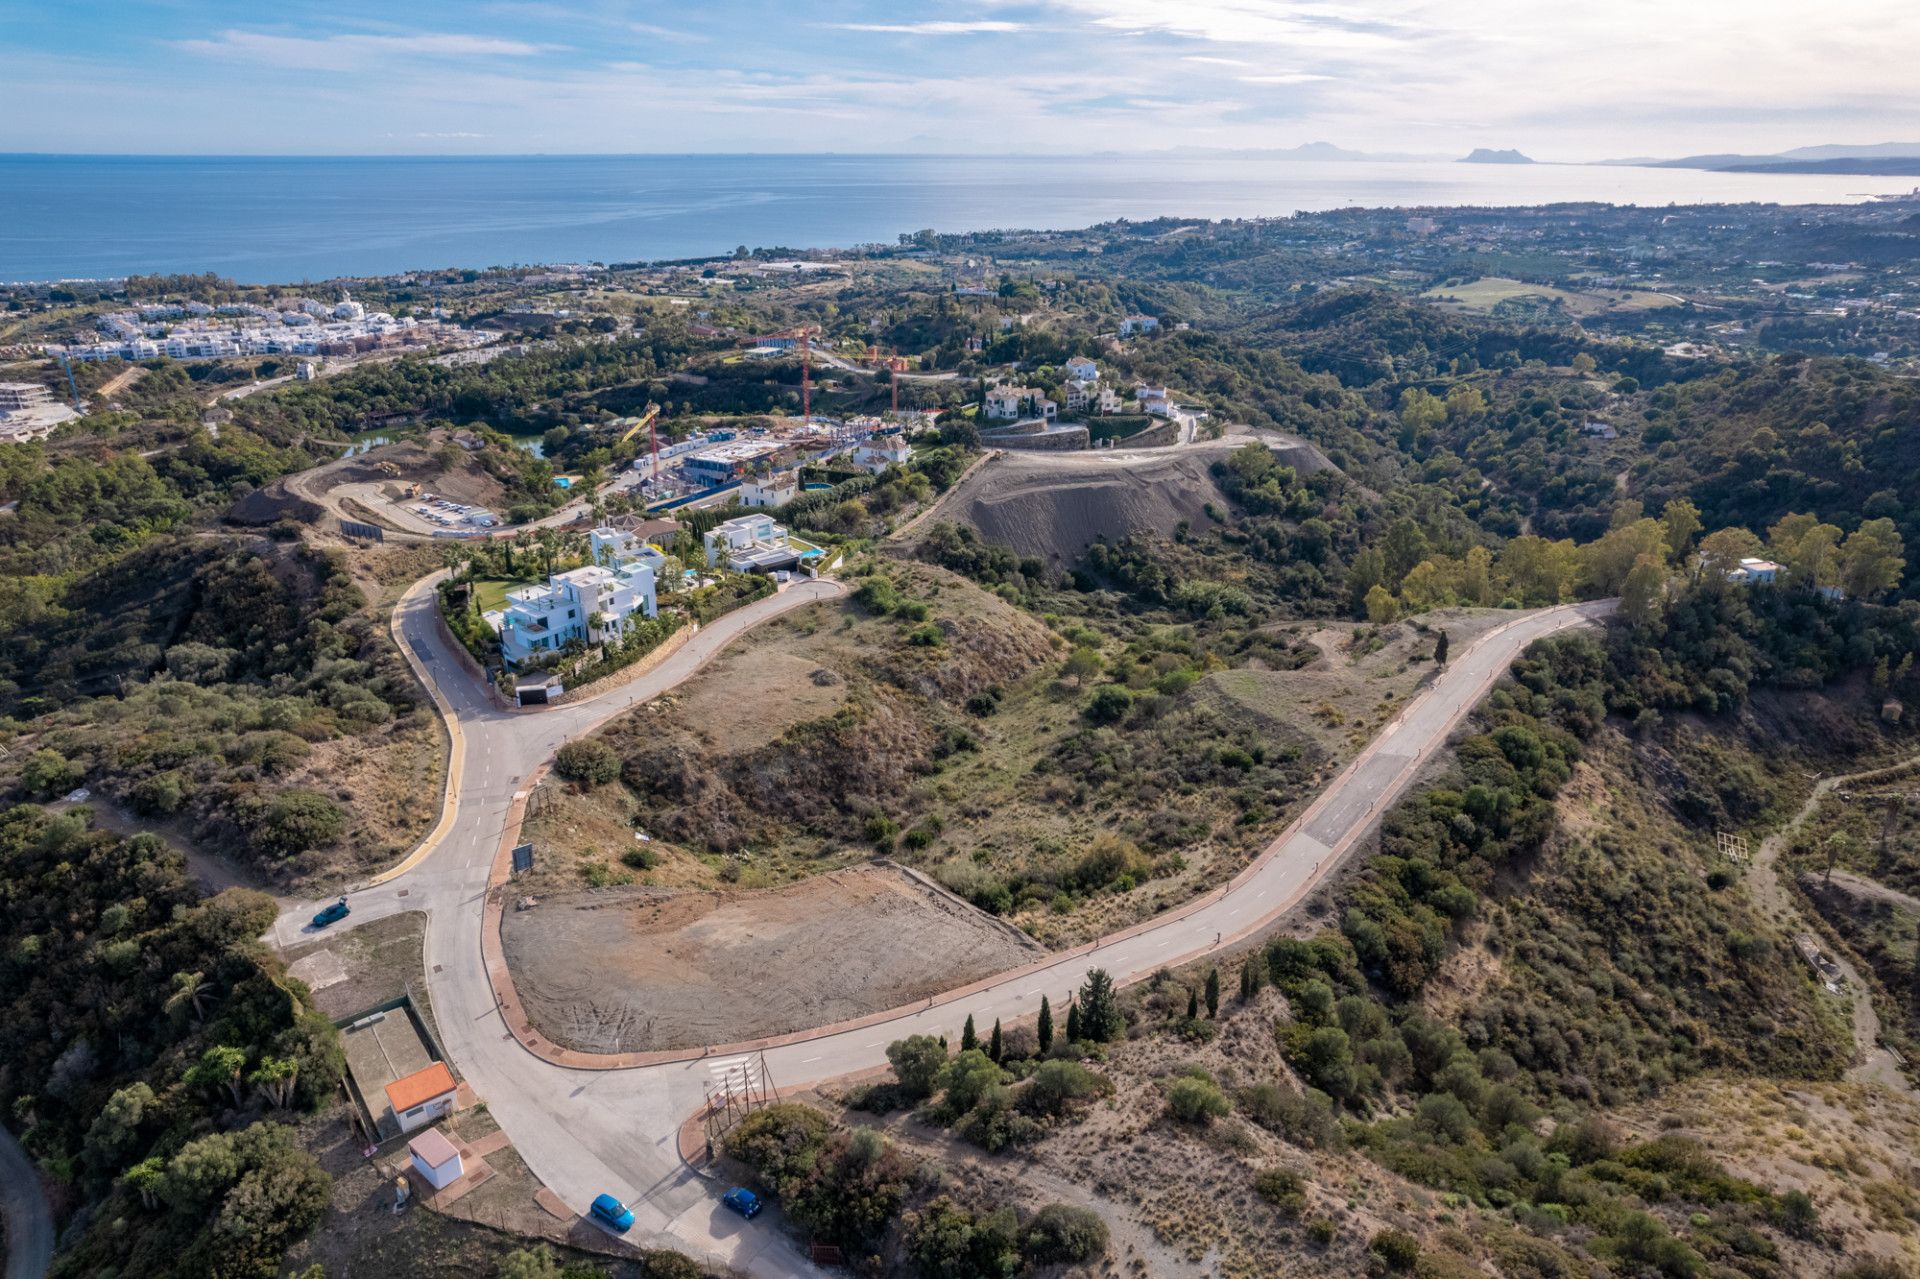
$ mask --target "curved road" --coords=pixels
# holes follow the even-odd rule
[[[807,582],[727,615],[701,631],[655,671],[584,703],[534,713],[501,710],[467,674],[434,622],[431,577],[409,592],[396,608],[395,631],[447,719],[454,741],[447,813],[433,836],[391,876],[354,895],[350,925],[406,910],[428,911],[424,958],[436,1022],[445,1048],[538,1177],[576,1210],[604,1190],[622,1197],[636,1212],[635,1241],[684,1251],[759,1277],[817,1273],[777,1231],[734,1218],[678,1157],[678,1127],[703,1101],[703,1085],[726,1067],[725,1054],[624,1069],[583,1069],[554,1064],[520,1045],[498,1010],[479,942],[488,877],[515,795],[562,744],[686,679],[730,641],[769,617],[845,592],[837,582]],[[766,1049],[765,1058],[781,1089],[883,1065],[885,1044],[912,1033],[955,1034],[969,1013],[982,1025],[1036,1013],[1042,993],[1060,1007],[1092,967],[1106,968],[1122,984],[1260,931],[1312,889],[1358,841],[1520,651],[1540,637],[1605,616],[1611,601],[1521,613],[1468,647],[1337,777],[1294,824],[1231,882],[1186,907],[1096,943],[862,1027],[822,1031],[815,1037]],[[301,939],[311,904],[283,914],[273,933],[282,945]]]
[[[4,1215],[8,1256],[5,1272],[6,1279],[40,1279],[50,1267],[55,1241],[55,1229],[51,1211],[36,1167],[9,1131],[0,1128],[0,1215]]]

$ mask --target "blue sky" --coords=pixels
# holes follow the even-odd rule
[[[1208,147],[1283,147],[1320,139],[1360,149],[1454,155],[1480,144],[1568,159],[1729,149],[1764,151],[1828,141],[1920,141],[1920,94],[1908,62],[1920,43],[1920,5],[1908,0],[1610,0],[1047,0],[950,4],[725,0],[672,4],[625,0],[342,0],[322,5],[289,0],[20,0],[0,7],[0,151],[325,154],[772,151],[1043,152]]]

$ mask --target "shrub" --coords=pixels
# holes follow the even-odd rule
[[[935,1037],[927,1035],[915,1035],[889,1044],[886,1053],[901,1090],[912,1100],[921,1100],[931,1095],[948,1061],[947,1051]]]
[[[1112,1091],[1112,1085],[1107,1079],[1077,1062],[1068,1060],[1049,1060],[1037,1067],[1020,1090],[1020,1104],[1031,1113],[1049,1117],[1058,1117],[1073,1109],[1079,1103],[1106,1095]]]
[[[1204,1126],[1216,1118],[1223,1117],[1231,1111],[1231,1103],[1211,1080],[1185,1076],[1173,1081],[1167,1091],[1169,1113],[1182,1122]]]
[[[630,848],[623,852],[620,859],[622,863],[631,868],[641,870],[651,870],[659,863],[659,855],[649,848]]]
[[[33,752],[27,759],[21,769],[20,784],[30,797],[45,798],[57,796],[74,788],[85,774],[83,768],[67,760],[61,753],[50,748],[41,748]]]
[[[569,743],[561,748],[555,758],[555,772],[563,778],[589,785],[603,785],[620,777],[621,761],[611,748],[599,741],[585,740]]]
[[[1133,695],[1123,686],[1110,684],[1097,689],[1090,701],[1086,712],[1089,718],[1097,723],[1114,723],[1124,718],[1133,706]]]
[[[235,813],[256,849],[270,856],[286,857],[334,843],[345,829],[346,813],[324,796],[308,790],[290,789],[267,798],[253,793],[235,804]]]
[[[1254,1176],[1254,1189],[1261,1198],[1272,1204],[1284,1215],[1290,1217],[1296,1217],[1306,1207],[1305,1180],[1298,1174],[1281,1166],[1259,1170]]]
[[[170,770],[144,778],[132,787],[129,797],[135,810],[146,815],[171,815],[181,810],[191,793],[191,782],[178,770]]]
[[[1049,1204],[1039,1210],[1028,1224],[1024,1236],[1025,1252],[1030,1263],[1037,1265],[1062,1264],[1085,1264],[1105,1255],[1108,1249],[1109,1235],[1104,1221],[1089,1209],[1063,1204]]]
[[[1394,1229],[1386,1229],[1375,1235],[1370,1244],[1370,1250],[1381,1259],[1388,1271],[1395,1273],[1406,1273],[1413,1270],[1419,1259],[1420,1251],[1417,1239],[1406,1232]]]
[[[1238,1097],[1239,1110],[1252,1121],[1296,1145],[1311,1149],[1338,1150],[1344,1146],[1345,1140],[1331,1099],[1316,1089],[1303,1093],[1287,1084],[1256,1084],[1244,1090]]]

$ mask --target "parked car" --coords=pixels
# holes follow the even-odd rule
[[[316,928],[323,928],[349,915],[351,910],[344,896],[337,901],[328,905],[312,917],[312,925]]]
[[[624,1233],[632,1227],[634,1220],[633,1212],[611,1194],[603,1193],[595,1198],[590,1207],[590,1215],[616,1233]]]
[[[751,1219],[761,1211],[764,1205],[757,1195],[749,1189],[742,1187],[734,1187],[726,1192],[721,1199],[724,1205],[744,1218]]]

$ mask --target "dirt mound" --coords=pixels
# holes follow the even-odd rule
[[[1156,451],[1117,450],[1067,454],[1007,452],[990,460],[944,497],[931,519],[970,526],[986,541],[1060,565],[1073,563],[1095,539],[1117,540],[1135,532],[1169,535],[1180,521],[1204,522],[1208,503],[1224,508],[1227,500],[1211,476],[1211,466],[1248,440],[1233,438],[1208,444]],[[1314,449],[1301,443],[1275,446],[1287,463],[1308,474],[1331,465]]]
[[[304,524],[318,523],[325,510],[317,503],[289,492],[283,478],[242,497],[228,511],[224,519],[231,523],[249,526],[271,525],[287,517]]]
[[[518,991],[537,1031],[558,1043],[584,1051],[639,1051],[691,1047],[782,1034],[890,1008],[1023,964],[1045,952],[1016,931],[891,866],[837,872],[774,890],[729,894],[628,888],[570,893],[544,899],[534,910],[507,913],[502,938]]]

